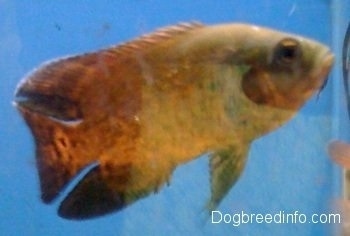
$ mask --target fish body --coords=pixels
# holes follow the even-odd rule
[[[123,208],[159,189],[169,181],[175,168],[206,153],[210,153],[211,195],[207,206],[209,210],[215,209],[239,177],[244,167],[250,143],[255,139],[279,127],[297,113],[298,109],[324,84],[334,58],[327,47],[315,41],[265,28],[243,24],[228,24],[207,26],[197,23],[185,24],[165,28],[121,45],[90,53],[64,58],[46,63],[29,74],[18,86],[15,101],[16,105],[32,132],[36,145],[36,157],[43,202],[51,203],[77,174],[89,165],[96,163],[60,204],[59,213],[62,217],[74,219],[86,219],[106,214]]]
[[[343,46],[342,51],[342,70],[346,101],[347,105],[347,110],[350,118],[350,88],[349,84],[350,80],[350,76],[349,72],[350,66],[350,25],[348,25],[344,38]],[[343,168],[350,169],[350,144],[340,140],[334,140],[328,144],[328,153],[332,160]]]

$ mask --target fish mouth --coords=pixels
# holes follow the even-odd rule
[[[325,73],[328,73],[330,70],[334,62],[334,56],[329,50],[324,57],[322,58],[324,58],[322,63],[324,68]]]
[[[329,75],[329,73],[334,62],[334,55],[328,50],[327,50],[319,57],[321,58],[320,61],[321,61],[319,69],[314,73],[313,78],[318,79],[320,79],[320,82],[316,89],[317,91],[318,89],[319,93],[324,89],[328,81]]]

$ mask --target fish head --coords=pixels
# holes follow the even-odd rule
[[[290,110],[297,110],[316,92],[322,90],[327,80],[327,76],[333,63],[333,56],[329,49],[326,45],[320,43],[306,38],[263,29],[250,28],[254,35],[247,35],[247,39],[243,46],[244,53],[241,52],[236,63],[244,65],[247,69],[243,76],[242,83],[242,88],[247,97],[256,104],[263,105]],[[259,45],[254,44],[259,41]]]

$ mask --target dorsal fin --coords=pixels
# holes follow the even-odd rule
[[[151,33],[145,34],[135,39],[118,45],[113,48],[113,53],[119,53],[123,54],[133,52],[135,52],[135,50],[139,50],[147,48],[147,46],[153,45],[160,42],[182,34],[190,32],[192,30],[204,27],[203,23],[197,22],[191,22],[187,23],[181,23],[174,25],[161,28]]]

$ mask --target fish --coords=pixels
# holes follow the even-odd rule
[[[332,140],[328,145],[328,154],[332,162],[337,164],[337,165],[345,170],[342,174],[342,196],[336,199],[334,204],[335,210],[339,212],[341,216],[341,228],[343,235],[350,235],[350,202],[349,198],[350,194],[349,187],[350,176],[349,172],[350,168],[350,144],[347,142],[338,139],[336,140]]]
[[[349,198],[350,194],[349,190],[350,172],[350,146],[349,142],[339,139],[334,139],[336,140],[331,140],[327,147],[328,154],[332,162],[336,164],[340,167],[344,169],[344,171],[342,174],[342,198],[335,200],[335,208],[341,215],[341,230],[343,235],[350,235],[350,203]],[[350,46],[350,24],[349,24],[346,31],[343,43],[342,54],[342,70],[344,90],[345,94],[346,106],[349,119],[350,117],[350,89],[349,85],[350,77],[349,72]]]
[[[350,66],[350,61],[349,63],[350,55],[350,24],[349,24],[346,31],[344,38],[342,52],[342,70],[343,82],[345,94],[345,98],[347,107],[348,116],[350,119],[350,85],[349,87],[350,76],[349,72]],[[328,145],[327,150],[328,150],[328,154],[333,162],[337,164],[341,167],[345,169],[350,169],[350,144],[342,140],[332,140]]]
[[[349,118],[350,118],[350,84],[349,86],[350,78],[349,70],[350,68],[350,24],[349,24],[346,31],[344,38],[342,52],[342,67],[343,81],[345,92],[345,96],[347,105],[347,109]]]
[[[333,63],[333,55],[327,46],[314,40],[264,27],[242,23],[227,23],[207,25],[197,22],[189,22],[165,27],[127,42],[92,52],[60,58],[44,63],[23,78],[15,91],[14,103],[33,135],[36,149],[36,164],[39,176],[42,202],[50,204],[65,190],[70,189],[58,206],[58,216],[73,220],[86,220],[121,211],[137,201],[159,191],[163,187],[170,184],[171,176],[176,168],[198,158],[204,154],[209,154],[210,192],[205,208],[210,212],[217,208],[243,171],[251,143],[256,139],[278,128],[291,119],[311,96],[324,86]],[[78,175],[84,175],[73,184]]]

